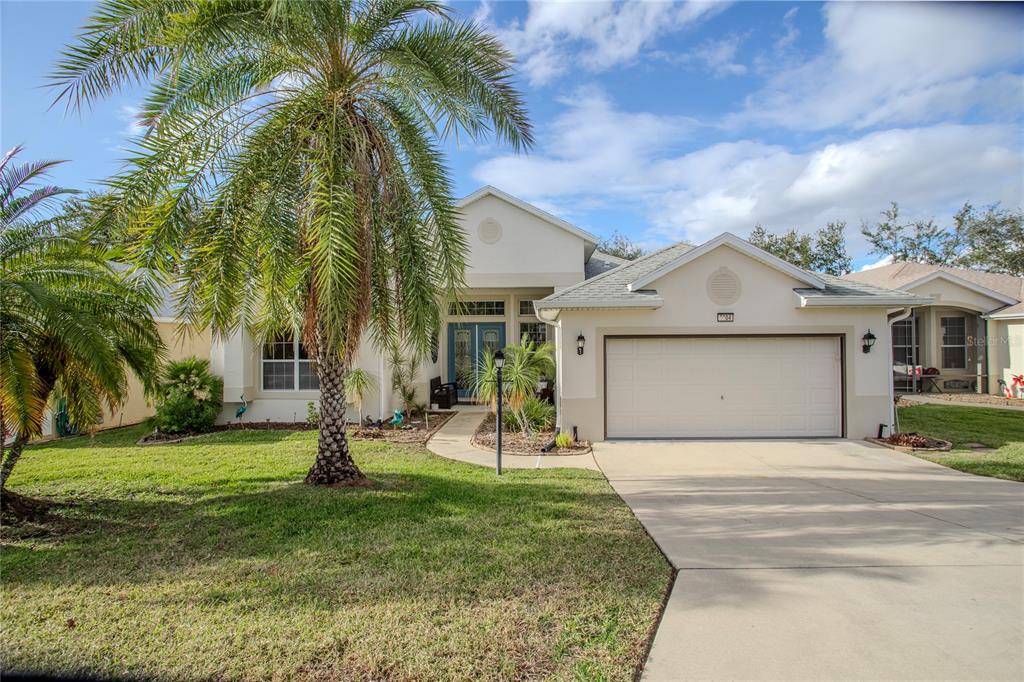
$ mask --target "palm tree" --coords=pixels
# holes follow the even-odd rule
[[[186,321],[224,336],[246,327],[259,341],[279,332],[299,333],[315,359],[321,392],[321,421],[317,457],[306,478],[307,484],[360,484],[365,480],[349,454],[344,422],[344,375],[367,330],[378,347],[424,354],[439,324],[441,295],[452,295],[463,283],[466,241],[459,227],[441,141],[460,134],[476,139],[491,133],[519,151],[533,142],[522,98],[512,83],[511,54],[477,25],[455,20],[439,0],[104,0],[54,72],[59,98],[75,110],[132,83],[152,82],[141,118],[149,128],[127,170],[109,183],[118,200],[108,216],[127,228],[131,254],[139,265],[171,272],[180,284],[180,310]]]
[[[555,373],[554,344],[545,341],[539,345],[524,334],[516,346],[508,346],[503,350],[506,360],[502,372],[504,401],[522,431],[529,434],[531,430],[523,408],[529,399],[535,395],[538,384],[542,378],[551,376]],[[484,354],[480,361],[475,383],[473,389],[476,400],[490,404],[492,412],[496,412],[497,390],[497,372],[492,354]]]
[[[47,406],[56,393],[64,399],[71,422],[87,426],[96,422],[105,404],[112,411],[126,397],[128,370],[134,372],[146,387],[153,388],[163,346],[150,311],[155,294],[142,278],[120,275],[110,266],[103,251],[72,236],[56,234],[39,215],[47,203],[70,190],[48,186],[31,189],[57,161],[16,165],[12,162],[20,150],[17,146],[0,160],[0,460],[0,492],[4,488],[28,440],[40,434]],[[17,498],[4,494],[5,507]]]
[[[377,382],[373,375],[361,368],[348,369],[344,383],[344,389],[351,403],[356,406],[358,413],[358,424],[362,425],[362,413],[365,397],[368,392],[377,388]]]

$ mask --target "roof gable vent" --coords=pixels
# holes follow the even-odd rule
[[[741,284],[737,275],[728,268],[723,266],[709,276],[707,282],[707,293],[710,300],[719,305],[731,305],[737,301],[741,292]]]
[[[493,218],[486,218],[478,224],[478,235],[481,241],[486,244],[495,244],[501,239],[503,231],[501,224]]]

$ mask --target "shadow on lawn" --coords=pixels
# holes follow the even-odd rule
[[[440,598],[466,602],[525,591],[543,595],[570,581],[577,589],[618,590],[641,597],[651,589],[632,577],[647,571],[651,580],[664,579],[668,569],[658,556],[640,544],[649,541],[617,496],[596,476],[590,484],[563,476],[524,471],[496,483],[488,472],[470,476],[370,470],[375,488],[343,490],[313,488],[299,483],[282,484],[254,493],[215,495],[197,500],[94,499],[81,501],[75,510],[83,531],[42,548],[7,547],[5,583],[13,590],[20,584],[63,590],[90,587],[125,587],[161,584],[159,599],[166,604],[255,599],[281,609],[298,605],[324,609],[383,599]],[[463,466],[442,462],[437,467]]]

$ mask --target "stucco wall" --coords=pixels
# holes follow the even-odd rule
[[[1002,369],[1002,378],[1012,390],[1012,376],[1024,374],[1024,320],[1007,320],[1001,322],[1006,334],[1006,363]]]
[[[179,338],[177,322],[158,322],[157,324],[162,339],[167,349],[167,360],[178,360],[193,356],[204,359],[210,359],[210,334],[208,330],[197,332],[187,332]],[[106,410],[98,429],[115,428],[119,426],[139,423],[154,413],[153,406],[147,401],[142,385],[132,374],[129,379],[128,398],[123,405],[111,413]]]
[[[968,289],[955,283],[940,279],[936,279],[908,290],[916,294],[932,297],[934,299],[933,306],[949,306],[965,308],[985,313],[1005,305],[1005,303]]]
[[[219,419],[223,423],[235,420],[235,412],[241,404],[240,396],[244,394],[249,404],[242,420],[252,422],[305,420],[308,402],[318,402],[320,391],[267,391],[262,389],[261,351],[249,339],[247,334],[240,332],[226,341],[214,344],[212,366],[225,377],[224,406]],[[439,337],[437,360],[433,361],[429,354],[421,360],[417,384],[417,400],[425,404],[429,402],[429,382],[431,378],[440,376],[444,382],[452,381],[448,368],[448,324],[452,322],[500,322],[506,325],[506,344],[518,343],[520,322],[537,322],[537,317],[519,315],[519,300],[533,300],[551,294],[552,288],[492,289],[467,289],[462,296],[463,301],[500,300],[505,302],[505,316],[460,316],[442,315],[442,328]],[[382,358],[367,334],[353,363],[374,377],[378,385],[365,396],[362,414],[373,418],[390,417],[393,410],[400,407],[400,401],[391,389],[392,366],[388,358]],[[348,414],[348,420],[357,420],[358,414],[353,405]]]
[[[462,208],[462,222],[470,251],[467,262],[466,283],[469,287],[564,287],[582,280],[584,275],[584,243],[582,239],[497,197],[487,195]],[[494,243],[487,243],[481,238],[480,224],[487,219],[495,220],[501,227],[501,238]]]
[[[651,285],[666,301],[658,310],[562,310],[558,321],[561,338],[573,340],[581,333],[586,337],[585,355],[577,356],[574,343],[562,343],[559,348],[560,420],[564,431],[578,426],[580,437],[596,441],[604,438],[604,336],[646,334],[720,335],[725,334],[841,334],[845,341],[846,420],[848,437],[857,438],[876,435],[879,423],[888,423],[890,410],[888,353],[889,335],[885,309],[862,307],[800,309],[793,288],[807,286],[724,245],[676,270]],[[738,274],[742,289],[738,302],[727,306],[712,303],[705,290],[708,277],[724,265]],[[869,329],[879,338],[872,353],[863,354],[860,339]],[[733,312],[734,323],[717,323],[717,312]]]

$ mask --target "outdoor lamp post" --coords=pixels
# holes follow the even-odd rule
[[[502,452],[503,404],[503,381],[502,372],[505,360],[503,351],[499,349],[494,353],[494,364],[496,369],[497,391],[497,413],[496,436],[496,475],[500,476],[502,472]]]
[[[869,329],[866,334],[862,338],[862,351],[866,354],[870,352],[871,348],[876,342],[876,337]]]

